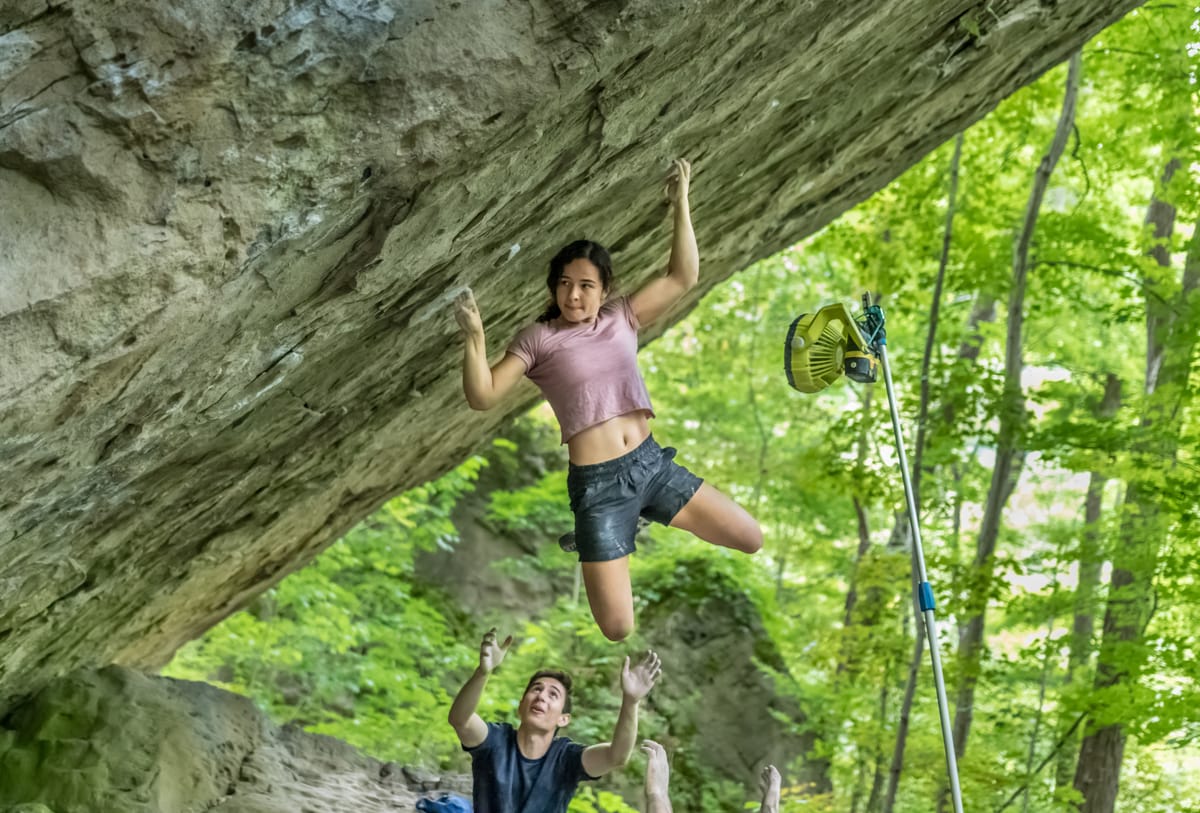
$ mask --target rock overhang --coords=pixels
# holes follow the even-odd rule
[[[693,211],[702,253],[702,283],[685,304],[645,333],[654,337],[718,281],[827,224],[1136,5],[1129,0],[973,2],[930,0],[851,5],[825,0],[802,3],[387,3],[362,0],[108,4],[16,2],[0,12],[0,391],[0,706],[72,668],[117,662],[147,669],[301,565],[390,495],[444,472],[536,396],[527,386],[494,413],[471,413],[459,392],[459,346],[447,305],[462,285],[476,290],[494,352],[543,305],[544,264],[561,243],[585,233],[610,245],[626,291],[664,267],[669,245],[659,183],[671,156],[694,160]]]

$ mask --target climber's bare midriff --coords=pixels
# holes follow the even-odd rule
[[[568,440],[570,462],[576,465],[590,465],[618,458],[634,450],[650,435],[649,414],[644,410],[636,410],[610,419],[582,430]]]

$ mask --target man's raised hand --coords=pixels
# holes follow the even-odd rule
[[[479,668],[489,674],[497,668],[506,656],[507,652],[513,641],[513,637],[509,635],[502,644],[497,644],[497,630],[493,627],[485,635],[481,643]]]
[[[662,671],[660,659],[654,651],[650,650],[639,660],[637,664],[631,667],[630,658],[626,657],[622,673],[622,690],[625,697],[631,700],[639,701],[647,695],[661,675]]]

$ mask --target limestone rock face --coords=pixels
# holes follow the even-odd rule
[[[703,282],[677,310],[645,333],[653,337],[715,282],[826,224],[1129,10],[1138,0],[992,0],[938,0],[660,3],[649,0],[533,0],[529,3],[354,0],[248,0],[238,3],[76,0],[9,0],[0,6],[0,659],[0,707],[77,666],[112,663],[150,667],[310,558],[389,495],[443,472],[534,395],[527,387],[492,414],[471,413],[459,393],[459,343],[446,307],[461,285],[473,286],[495,351],[542,307],[544,263],[563,242],[585,234],[611,245],[626,292],[663,268],[669,245],[660,181],[671,156],[694,160],[693,212],[701,243]]]
[[[0,727],[0,811],[71,813],[188,813],[216,808],[234,813],[272,813],[411,810],[420,791],[430,790],[442,780],[413,781],[404,769],[366,757],[338,740],[268,723],[248,699],[200,683],[148,677],[116,666],[97,671],[81,671],[55,681],[12,712]],[[469,794],[469,777],[451,777],[448,785]]]

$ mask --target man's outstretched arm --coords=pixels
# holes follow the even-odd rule
[[[452,704],[448,717],[449,723],[454,727],[462,745],[468,748],[473,748],[483,743],[487,736],[487,726],[476,712],[490,673],[502,662],[512,641],[512,636],[508,636],[502,645],[497,643],[497,631],[493,628],[485,634],[481,644],[479,666],[459,691]]]
[[[582,754],[583,768],[589,776],[598,777],[625,765],[632,754],[636,741],[639,703],[649,692],[661,674],[661,663],[656,653],[650,651],[632,669],[627,656],[622,673],[622,703],[611,742],[590,746]]]

